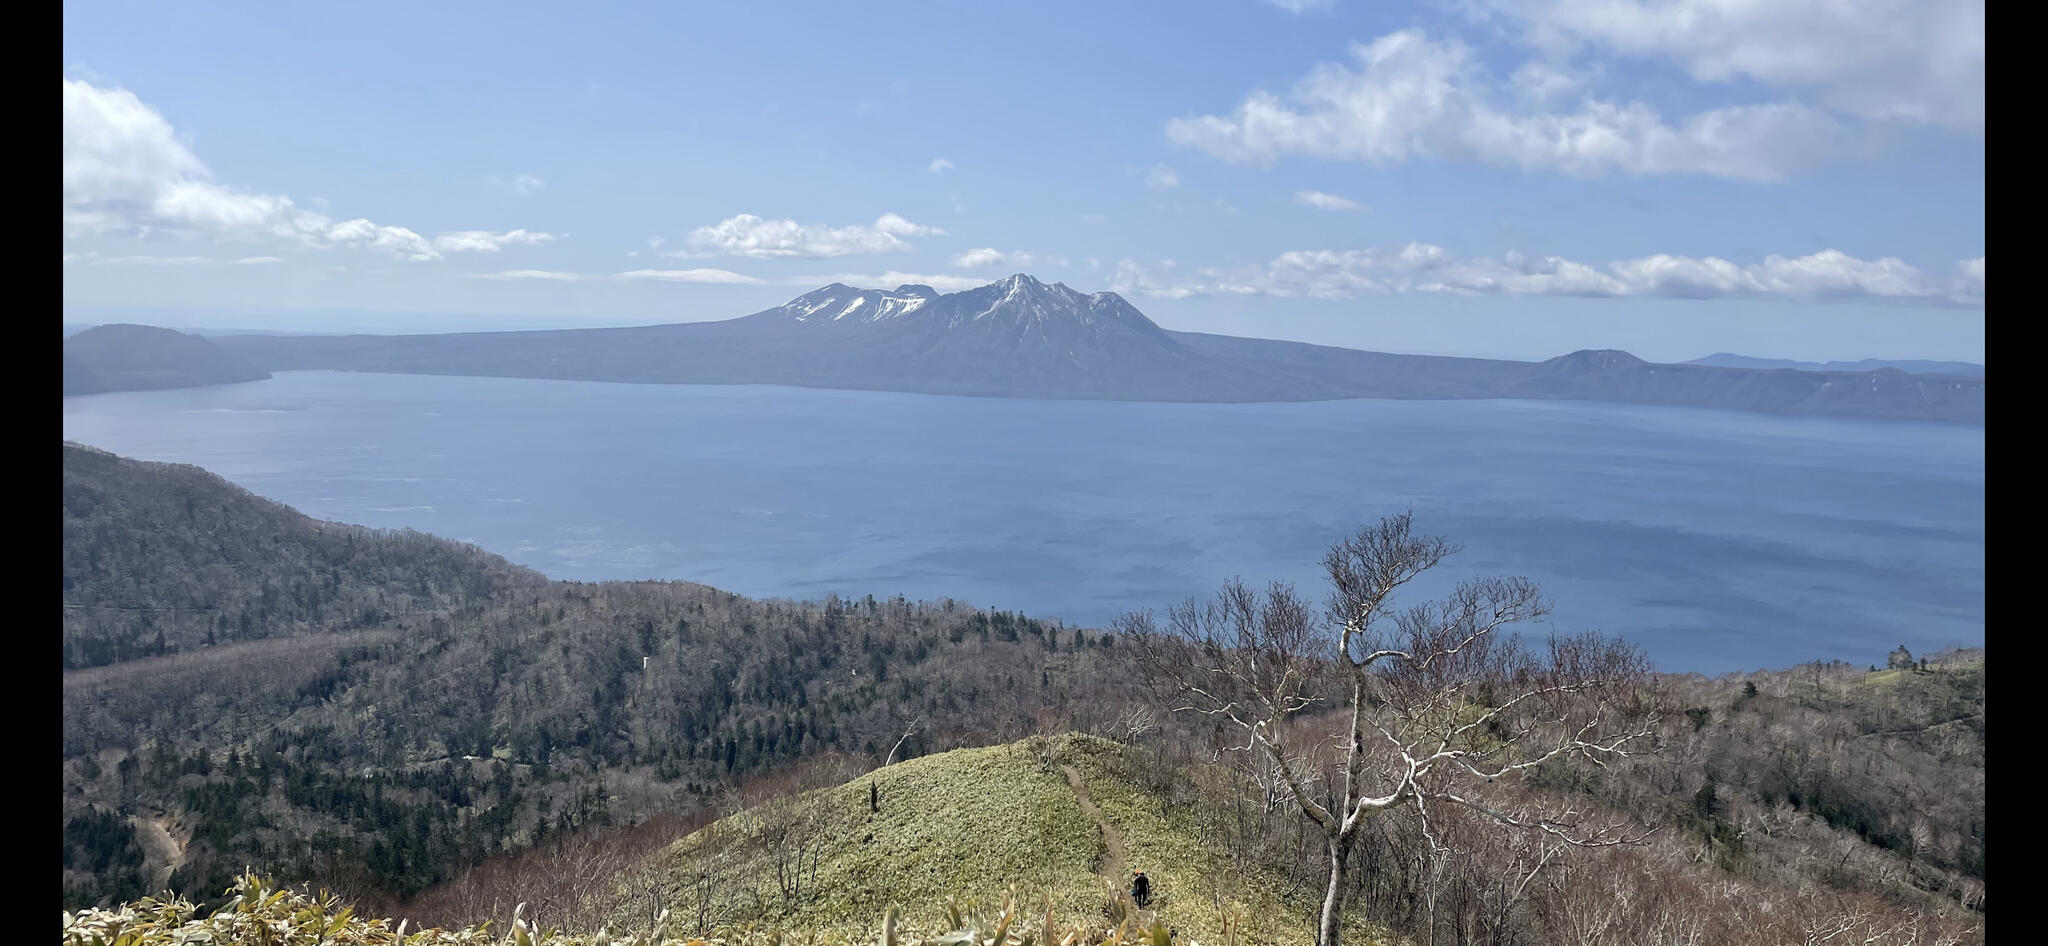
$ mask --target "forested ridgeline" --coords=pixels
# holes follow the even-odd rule
[[[172,834],[189,838],[172,884],[188,891],[218,888],[248,863],[269,864],[290,876],[365,876],[391,893],[412,894],[486,855],[542,841],[554,832],[700,809],[736,780],[832,748],[880,758],[900,740],[899,757],[1020,733],[1036,708],[1082,700],[1108,662],[1089,659],[1099,638],[999,613],[895,601],[813,605],[748,600],[691,584],[564,584],[529,591],[498,607],[392,629],[227,646],[67,674],[65,692],[66,808],[166,812]],[[136,891],[84,886],[80,899]]]
[[[285,624],[250,619],[250,635],[165,635],[164,653],[64,672],[64,870],[66,906],[116,902],[169,886],[197,899],[217,896],[243,868],[333,886],[378,907],[441,924],[503,919],[495,904],[562,896],[562,877],[574,878],[591,904],[625,863],[708,821],[895,760],[1073,729],[1114,737],[1131,748],[1115,765],[1140,807],[1156,803],[1227,860],[1202,869],[1279,877],[1288,897],[1321,895],[1321,837],[1277,799],[1271,773],[1230,763],[1230,733],[1153,700],[1121,637],[948,602],[751,600],[687,582],[555,583],[456,542],[316,523],[193,469],[140,463],[66,445],[66,604],[153,592],[181,601],[265,603]],[[1716,678],[1660,676],[1654,750],[1601,766],[1549,764],[1512,791],[1653,830],[1639,843],[1592,851],[1554,851],[1536,839],[1449,817],[1434,825],[1441,850],[1405,810],[1375,820],[1359,846],[1350,911],[1422,941],[1541,942],[1564,924],[1606,924],[1583,942],[1635,942],[1643,930],[1693,916],[1702,929],[1766,928],[1764,910],[1819,922],[1981,924],[1983,905],[1983,653],[1977,650],[1882,672],[1837,663]],[[1309,709],[1287,723],[1312,737],[1337,717]],[[772,904],[781,888],[766,874],[749,882]],[[131,557],[85,552],[85,538]]]
[[[313,519],[257,496],[197,467],[144,463],[68,442],[63,447],[63,667],[90,667],[238,642],[388,624],[488,605],[507,592],[544,586],[546,578],[474,547],[419,533],[383,531]]]

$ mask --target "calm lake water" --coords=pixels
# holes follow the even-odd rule
[[[754,386],[670,386],[293,371],[253,384],[64,399],[64,437],[134,458],[195,464],[318,518],[426,531],[471,542],[560,579],[686,578],[752,596],[945,598],[1094,626],[1127,609],[1161,608],[1231,577],[1289,580],[1321,597],[1317,560],[1333,539],[1377,517],[1412,506],[1419,527],[1465,546],[1410,603],[1462,576],[1507,572],[1537,579],[1556,605],[1542,632],[1595,628],[1638,640],[1664,669],[1717,673],[1828,658],[1875,664],[1901,642],[1915,651],[1984,642],[1984,428],[1561,402],[1360,400],[1301,404],[1216,405],[986,399]]]

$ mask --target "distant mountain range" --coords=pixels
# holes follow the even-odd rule
[[[1809,371],[1873,371],[1885,368],[1892,368],[1912,374],[1932,374],[1984,378],[1985,366],[1981,364],[1950,361],[1864,359],[1857,361],[1802,362],[1788,359],[1767,359],[1727,353],[1717,353],[1683,364],[1722,367],[1765,369],[1785,368]]]
[[[267,379],[270,374],[206,339],[164,328],[138,325],[118,324],[96,326],[63,339],[63,392],[66,396],[116,391],[179,388]]]
[[[949,295],[915,284],[884,291],[831,284],[768,310],[731,320],[620,328],[387,336],[219,336],[209,341],[265,370],[331,370],[658,383],[765,384],[1005,397],[1224,402],[1300,401],[1354,398],[1516,398],[1577,399],[1771,412],[1983,422],[1983,378],[1911,374],[1889,367],[1862,372],[1651,364],[1622,351],[1583,351],[1540,362],[1391,354],[1293,342],[1163,330],[1115,292],[1086,293],[1021,275]]]
[[[214,328],[179,326],[172,326],[174,330],[190,335],[209,337],[224,335],[281,335],[285,336],[330,335],[342,333],[236,328]],[[62,324],[63,338],[68,338],[104,324],[133,324],[131,323],[80,323],[66,322]]]

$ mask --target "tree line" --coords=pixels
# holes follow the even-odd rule
[[[1801,916],[1814,924],[1983,915],[1983,683],[1981,651],[1875,675],[1844,663],[1715,678],[1649,674],[1625,646],[1588,638],[1545,645],[1491,633],[1541,609],[1537,590],[1508,581],[1469,586],[1445,601],[1394,610],[1389,564],[1431,562],[1435,547],[1402,529],[1332,557],[1335,612],[1290,588],[1231,586],[1214,598],[1099,632],[943,600],[752,600],[687,582],[552,582],[455,542],[317,524],[193,469],[141,464],[66,445],[65,905],[131,899],[159,866],[135,833],[142,817],[167,823],[181,854],[172,887],[210,897],[249,864],[391,903],[479,903],[520,864],[649,844],[723,809],[741,786],[775,785],[821,759],[858,766],[1070,728],[1126,743],[1126,774],[1194,818],[1232,856],[1294,877],[1296,894],[1436,942],[1636,942],[1662,928],[1734,934]],[[74,616],[109,601],[141,616],[240,602],[228,628]],[[1207,704],[1175,683],[1176,669],[1237,675]],[[1245,696],[1268,710],[1256,719],[1216,712]],[[1442,767],[1401,775],[1425,757]],[[1286,658],[1251,667],[1247,654]]]

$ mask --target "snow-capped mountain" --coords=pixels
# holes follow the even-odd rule
[[[1158,327],[1115,292],[1080,293],[1062,283],[1046,284],[1026,274],[1017,274],[997,282],[941,297],[941,304],[934,307],[931,318],[942,319],[949,330],[971,323],[1000,324],[1024,330],[1027,326],[1044,327],[1065,322],[1089,329],[1117,326],[1143,332],[1160,333]]]
[[[1061,283],[1048,284],[1021,273],[983,286],[943,295],[924,285],[901,285],[894,290],[856,289],[836,282],[748,318],[763,322],[796,322],[813,325],[838,324],[876,325],[889,322],[947,331],[969,330],[984,335],[1011,335],[1021,339],[1034,333],[1045,335],[1074,331],[1093,334],[1127,329],[1164,340],[1164,332],[1115,292],[1082,293]]]
[[[1652,364],[1617,350],[1585,350],[1538,363],[1380,353],[1273,340],[1164,330],[1115,292],[1088,293],[1018,274],[975,288],[943,295],[922,284],[864,290],[836,283],[751,315],[729,320],[621,328],[415,336],[225,336],[211,340],[270,370],[323,369],[669,383],[775,384],[981,396],[1176,401],[1284,401],[1371,397],[1420,398],[1562,398],[1747,410],[1983,422],[1983,379]]]
[[[832,386],[875,387],[877,377],[918,390],[968,394],[1022,393],[1050,397],[1115,397],[1135,376],[1156,377],[1148,386],[1183,398],[1199,394],[1197,378],[1226,374],[1244,383],[1243,371],[1187,349],[1114,292],[1083,293],[1062,284],[1047,284],[1024,273],[971,289],[941,295],[924,286],[904,286],[888,291],[831,285],[732,323],[763,339],[772,338],[791,346],[822,345],[805,373]]]
[[[837,282],[798,297],[763,314],[775,313],[798,322],[813,324],[836,323],[878,323],[902,317],[918,311],[940,295],[931,287],[920,285],[901,285],[894,290],[856,289]]]

